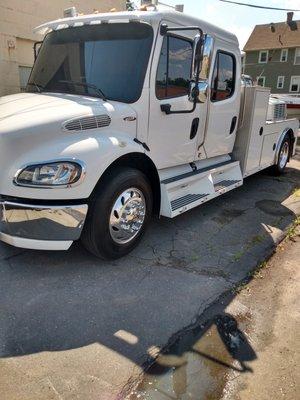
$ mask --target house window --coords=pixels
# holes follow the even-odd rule
[[[259,53],[259,63],[267,63],[268,61],[268,50],[261,50]]]
[[[296,48],[295,51],[295,55],[294,64],[296,65],[300,65],[300,48]]]
[[[298,93],[300,90],[300,76],[293,76],[291,77],[290,88],[290,92]]]
[[[220,101],[225,100],[233,95],[235,87],[235,57],[231,54],[220,51],[218,51],[216,57],[215,63],[212,80],[211,95],[211,101]]]
[[[161,51],[156,78],[156,95],[158,99],[161,99],[188,95],[189,91],[189,86],[191,70],[192,56],[192,42],[181,38],[170,36],[166,36],[164,39]]]
[[[20,88],[22,92],[24,92],[26,88],[27,84],[31,71],[32,68],[27,66],[19,66],[19,70]]]
[[[265,85],[265,78],[266,80],[265,76],[260,76],[258,77],[257,78],[257,85],[260,86],[264,87]]]
[[[285,77],[283,76],[278,76],[277,83],[277,88],[279,89],[283,89],[284,85],[284,81]]]
[[[280,61],[282,62],[286,62],[288,58],[288,49],[283,49],[281,50],[281,54]]]

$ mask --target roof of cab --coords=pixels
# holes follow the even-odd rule
[[[171,10],[160,10],[156,11],[140,11],[120,12],[102,13],[92,14],[60,19],[43,24],[34,29],[35,33],[45,34],[53,30],[64,29],[62,28],[81,26],[87,24],[97,24],[103,21],[108,22],[116,22],[143,21],[152,24],[158,23],[162,20],[166,20],[180,25],[189,26],[187,25],[199,26],[204,32],[236,45],[238,45],[237,37],[233,34],[214,25],[207,22],[183,13]]]

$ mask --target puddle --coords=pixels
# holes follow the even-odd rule
[[[149,369],[140,385],[131,393],[130,400],[168,400],[172,399],[181,400],[214,400],[221,399],[228,379],[232,372],[237,373],[252,372],[247,364],[256,358],[255,353],[248,341],[246,336],[238,325],[236,320],[230,314],[223,314],[216,317],[208,323],[186,331],[166,350],[157,359],[154,365]]]

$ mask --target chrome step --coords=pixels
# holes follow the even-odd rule
[[[240,180],[224,180],[219,182],[214,185],[215,191],[219,191],[235,184],[240,182]]]
[[[172,211],[174,211],[180,208],[196,201],[208,195],[207,193],[203,194],[188,194],[172,201],[171,202],[171,207]]]

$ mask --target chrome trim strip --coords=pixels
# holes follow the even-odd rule
[[[84,224],[88,209],[88,204],[64,206],[40,206],[23,204],[6,201],[0,202],[0,231],[1,235],[0,240],[4,235],[18,238],[39,241],[51,241],[56,242],[58,241],[71,242],[80,238],[81,232]]]
[[[82,183],[86,175],[86,165],[83,161],[73,158],[65,158],[61,159],[55,159],[44,161],[25,164],[20,168],[17,171],[14,176],[13,181],[14,185],[22,187],[27,187],[39,189],[54,189],[69,188],[74,187]],[[77,163],[81,168],[81,175],[79,179],[75,183],[64,185],[44,185],[24,184],[18,183],[17,179],[20,173],[25,169],[29,167],[41,165],[45,165],[53,163],[58,163],[61,162],[70,162]]]

